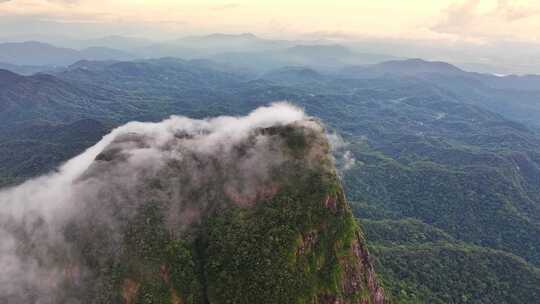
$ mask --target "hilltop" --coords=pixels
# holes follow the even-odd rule
[[[19,279],[10,290],[0,289],[0,299],[14,302],[69,303],[75,299],[83,303],[362,303],[384,303],[384,296],[375,274],[364,238],[349,207],[335,169],[329,144],[322,126],[296,109],[283,103],[267,108],[262,108],[243,118],[224,117],[208,120],[192,120],[179,116],[156,124],[131,123],[116,129],[95,146],[67,163],[56,176],[41,178],[0,194],[0,202],[10,210],[13,204],[26,203],[31,216],[3,212],[0,223],[11,239],[22,245],[11,251],[9,241],[6,250],[18,264],[6,274]],[[57,213],[41,212],[37,203],[50,198],[48,210],[63,210]],[[50,282],[43,285],[43,277],[50,277]],[[278,120],[272,114],[283,113]],[[24,271],[32,275],[19,276]],[[37,231],[50,231],[46,235]]]

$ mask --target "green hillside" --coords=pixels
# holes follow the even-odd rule
[[[361,225],[370,241],[370,248],[376,259],[376,268],[383,281],[387,295],[396,303],[534,303],[540,295],[540,270],[532,266],[517,256],[500,251],[470,245],[456,241],[441,230],[415,220],[364,220]]]

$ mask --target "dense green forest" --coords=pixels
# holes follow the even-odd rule
[[[52,75],[23,77],[5,73],[0,76],[0,117],[4,124],[0,134],[0,185],[17,183],[29,177],[47,172],[92,144],[110,129],[130,120],[156,121],[175,113],[198,118],[226,114],[241,115],[275,100],[286,100],[305,108],[307,113],[321,119],[330,131],[342,135],[356,161],[354,166],[343,174],[345,188],[355,214],[360,219],[377,262],[376,266],[390,294],[400,301],[439,303],[508,303],[534,302],[538,295],[538,269],[540,262],[540,138],[538,132],[538,89],[518,90],[493,77],[438,67],[420,73],[413,62],[388,64],[373,70],[349,70],[327,74],[304,68],[283,68],[258,76],[243,73],[209,61],[187,61],[168,58],[133,62],[82,62]]]
[[[540,295],[540,269],[532,266],[517,256],[500,251],[472,245],[457,241],[443,231],[416,220],[406,219],[402,220],[361,220],[362,227],[370,241],[370,249],[377,262],[376,268],[384,283],[386,293],[396,303],[534,303]]]

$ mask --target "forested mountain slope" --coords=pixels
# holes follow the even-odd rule
[[[276,104],[270,107],[258,109],[245,117],[221,117],[205,120],[191,120],[185,117],[174,117],[159,123],[131,123],[114,130],[91,148],[67,163],[57,173],[37,179],[0,193],[0,233],[5,241],[0,259],[12,261],[1,274],[0,303],[213,303],[384,304],[384,294],[376,276],[364,237],[354,218],[337,175],[327,137],[321,125],[298,109],[286,104]]]

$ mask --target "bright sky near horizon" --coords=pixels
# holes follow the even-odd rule
[[[229,33],[248,32],[275,37],[282,36],[289,37],[369,37],[423,39],[436,39],[458,41],[488,42],[502,40],[512,40],[528,42],[540,42],[540,0],[385,0],[235,0],[228,1],[208,0],[0,0],[0,35],[34,34],[49,30],[48,26],[56,31],[65,28],[64,35],[93,35],[112,34],[171,37],[183,34],[221,32]]]

